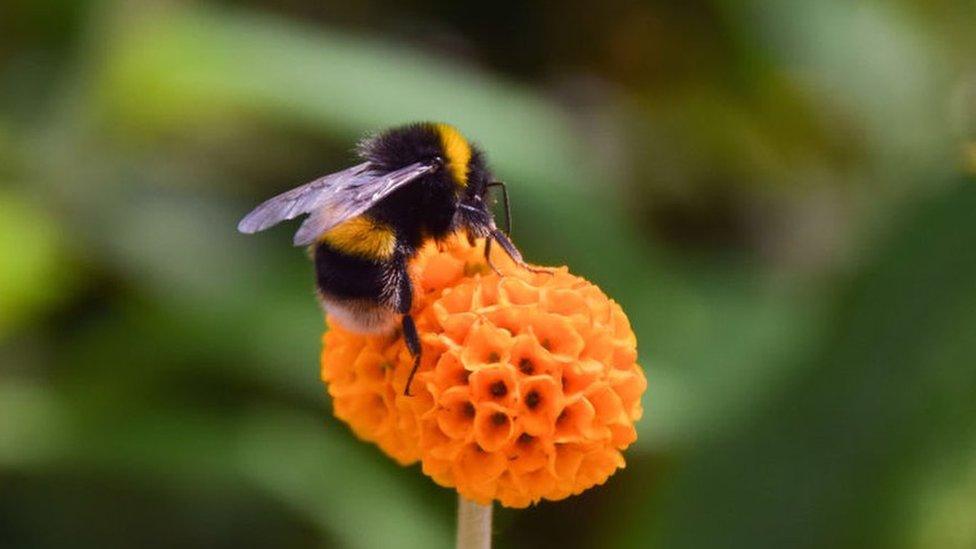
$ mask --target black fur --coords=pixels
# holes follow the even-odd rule
[[[315,250],[314,257],[316,272],[317,286],[323,294],[343,299],[357,299],[378,300],[386,291],[388,269],[385,263],[348,255],[336,250],[326,242],[320,242]]]
[[[493,223],[491,215],[482,201],[490,176],[481,151],[473,146],[467,186],[461,189],[452,179],[448,170],[441,169],[399,189],[372,207],[364,214],[393,228],[396,234],[398,255],[408,262],[427,239],[443,239],[458,229],[466,228],[476,236],[485,236],[489,225]],[[323,242],[316,247],[315,256],[318,286],[324,294],[340,298],[387,298],[383,304],[395,309],[394,292],[386,287],[390,281],[390,271],[396,268],[391,259],[374,261],[347,255]],[[359,147],[359,155],[383,170],[392,171],[417,162],[431,163],[442,162],[444,158],[440,137],[433,124],[418,123],[390,130],[366,140]],[[475,211],[457,208],[462,202],[471,206]]]
[[[368,160],[383,171],[392,171],[415,162],[432,162],[439,157],[444,157],[440,142],[440,137],[433,124],[427,123],[415,123],[386,131],[366,139],[359,144],[358,153],[364,160]]]
[[[448,170],[442,169],[396,191],[370,209],[366,214],[396,229],[398,241],[407,245],[415,251],[429,238],[442,239],[458,228],[458,221],[455,217],[459,200],[472,193],[470,184],[459,197],[459,187],[452,179]],[[445,157],[439,135],[432,123],[418,123],[387,131],[363,142],[359,148],[360,155],[382,169],[391,171],[416,162],[429,163],[444,163]],[[487,172],[482,160],[483,156],[476,148],[472,146],[472,157],[468,169],[479,178],[475,186],[484,189],[482,179]]]

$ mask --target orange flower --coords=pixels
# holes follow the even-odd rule
[[[423,344],[421,364],[408,397],[402,394],[413,361],[401,337],[353,334],[330,319],[322,355],[322,376],[333,399],[335,416],[348,423],[358,437],[373,442],[402,465],[421,461],[423,472],[443,486],[454,487],[464,496],[481,504],[496,500],[509,507],[524,507],[541,499],[559,500],[601,483],[625,463],[621,451],[637,439],[634,424],[642,414],[640,398],[647,384],[636,358],[636,339],[621,308],[594,285],[559,268],[552,273],[532,273],[516,267],[502,252],[492,256],[504,277],[491,272],[483,258],[483,240],[473,246],[456,236],[439,248],[434,243],[424,248],[411,266],[416,292],[413,313]]]

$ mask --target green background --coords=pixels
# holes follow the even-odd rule
[[[831,547],[966,548],[976,546],[976,184],[970,174],[976,166],[976,8],[970,1],[776,1],[431,2],[271,0],[242,2],[4,0],[0,8],[0,547],[448,547],[453,541],[453,493],[435,486],[414,467],[400,468],[333,419],[317,372],[321,321],[306,255],[290,246],[291,225],[249,238],[235,233],[236,220],[263,198],[354,162],[349,150],[364,133],[415,120],[450,121],[482,145],[513,197],[514,239],[533,262],[566,265],[598,284],[630,313],[649,382],[638,442],[627,451],[628,468],[580,497],[497,514],[496,539],[499,547]]]

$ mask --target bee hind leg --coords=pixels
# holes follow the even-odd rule
[[[408,313],[403,316],[402,324],[404,339],[409,350],[414,359],[412,367],[407,379],[404,391],[404,396],[411,396],[410,389],[412,382],[420,364],[421,354],[421,342],[415,324],[411,315]]]
[[[421,342],[414,320],[410,313],[412,306],[413,289],[406,266],[406,260],[401,256],[397,262],[398,278],[398,284],[396,310],[402,315],[402,329],[404,340],[409,351],[414,359],[412,367],[407,379],[404,391],[404,396],[411,396],[410,389],[415,375],[419,369],[422,351]]]

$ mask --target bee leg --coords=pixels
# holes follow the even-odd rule
[[[420,364],[421,354],[421,342],[414,322],[411,315],[408,313],[403,316],[402,325],[404,338],[409,351],[414,358],[414,361],[410,372],[408,376],[404,392],[404,396],[411,396],[410,389],[412,382]]]
[[[503,197],[503,202],[506,220],[506,224],[505,233],[509,235],[512,234],[511,225],[511,213],[506,184],[500,181],[494,181],[487,184],[486,188],[491,188],[497,186],[501,188]]]
[[[410,388],[415,375],[420,365],[421,353],[421,341],[414,321],[410,313],[412,306],[413,289],[407,269],[405,259],[401,258],[398,262],[399,278],[397,302],[397,310],[402,316],[402,329],[405,342],[409,351],[414,358],[412,368],[408,376],[404,391],[404,396],[411,396]]]
[[[485,239],[484,257],[488,266],[500,277],[504,276],[503,274],[492,261],[490,253],[493,239],[489,237]]]
[[[496,228],[491,231],[488,241],[493,240],[497,241],[503,250],[510,256],[513,261],[521,267],[534,273],[552,273],[554,269],[546,267],[539,267],[530,265],[525,262],[521,254],[505,233]]]

